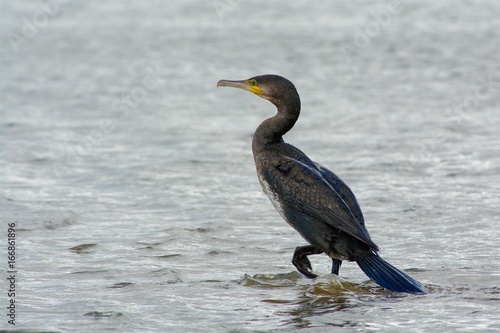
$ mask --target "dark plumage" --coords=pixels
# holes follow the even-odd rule
[[[347,185],[331,171],[312,161],[301,151],[295,147],[284,142],[282,136],[293,127],[300,114],[300,99],[295,87],[289,80],[277,75],[263,75],[240,81],[220,80],[216,86],[228,86],[250,91],[274,104],[278,111],[276,115],[262,122],[256,130],[253,138],[252,147],[258,177],[263,189],[283,218],[305,238],[310,245],[296,247],[292,262],[301,273],[310,278],[315,278],[307,255],[325,253],[333,259],[332,273],[338,275],[342,260],[356,261],[362,270],[375,282],[384,287],[393,291],[415,293],[426,292],[425,288],[418,282],[385,261],[377,254],[378,246],[372,241],[366,228],[362,212],[354,195]]]

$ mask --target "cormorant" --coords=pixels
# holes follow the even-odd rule
[[[285,143],[282,137],[293,127],[299,116],[301,105],[298,93],[292,82],[285,78],[277,75],[263,75],[240,81],[220,80],[216,87],[224,86],[237,88],[249,91],[260,97],[268,100],[277,107],[277,114],[261,123],[254,133],[252,147],[257,173],[261,186],[281,216],[306,239],[309,245],[296,247],[292,261],[297,270],[309,278],[316,278],[307,255],[326,253],[333,261],[331,273],[338,275],[342,260],[355,261],[369,278],[381,286],[395,292],[422,293],[427,292],[426,288],[420,283],[382,259],[377,253],[379,248],[371,239],[366,227],[361,209],[352,191],[337,175],[321,165],[312,161],[301,151],[292,145]]]

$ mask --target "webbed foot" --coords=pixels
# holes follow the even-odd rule
[[[317,248],[312,245],[305,246],[301,246],[296,248],[293,256],[292,262],[299,272],[311,279],[318,277],[316,274],[312,273],[312,267],[310,262],[307,256],[309,255],[320,254],[324,252],[321,249]]]

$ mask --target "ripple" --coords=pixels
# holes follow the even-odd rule
[[[120,312],[112,311],[100,312],[102,311],[92,311],[84,314],[84,316],[90,316],[95,318],[110,317],[120,317],[124,315]]]
[[[93,252],[89,250],[97,246],[97,244],[93,243],[86,243],[88,244],[83,244],[70,248],[69,250],[78,254],[84,253],[88,253]]]

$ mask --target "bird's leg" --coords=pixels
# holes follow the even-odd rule
[[[332,268],[331,273],[338,276],[339,274],[339,270],[341,266],[342,262],[341,260],[337,259],[332,259]]]
[[[312,267],[310,262],[307,256],[309,255],[320,254],[324,251],[312,245],[307,245],[305,246],[300,246],[296,248],[293,257],[292,262],[299,272],[303,274],[307,277],[311,279],[315,278],[318,276],[312,273]]]

